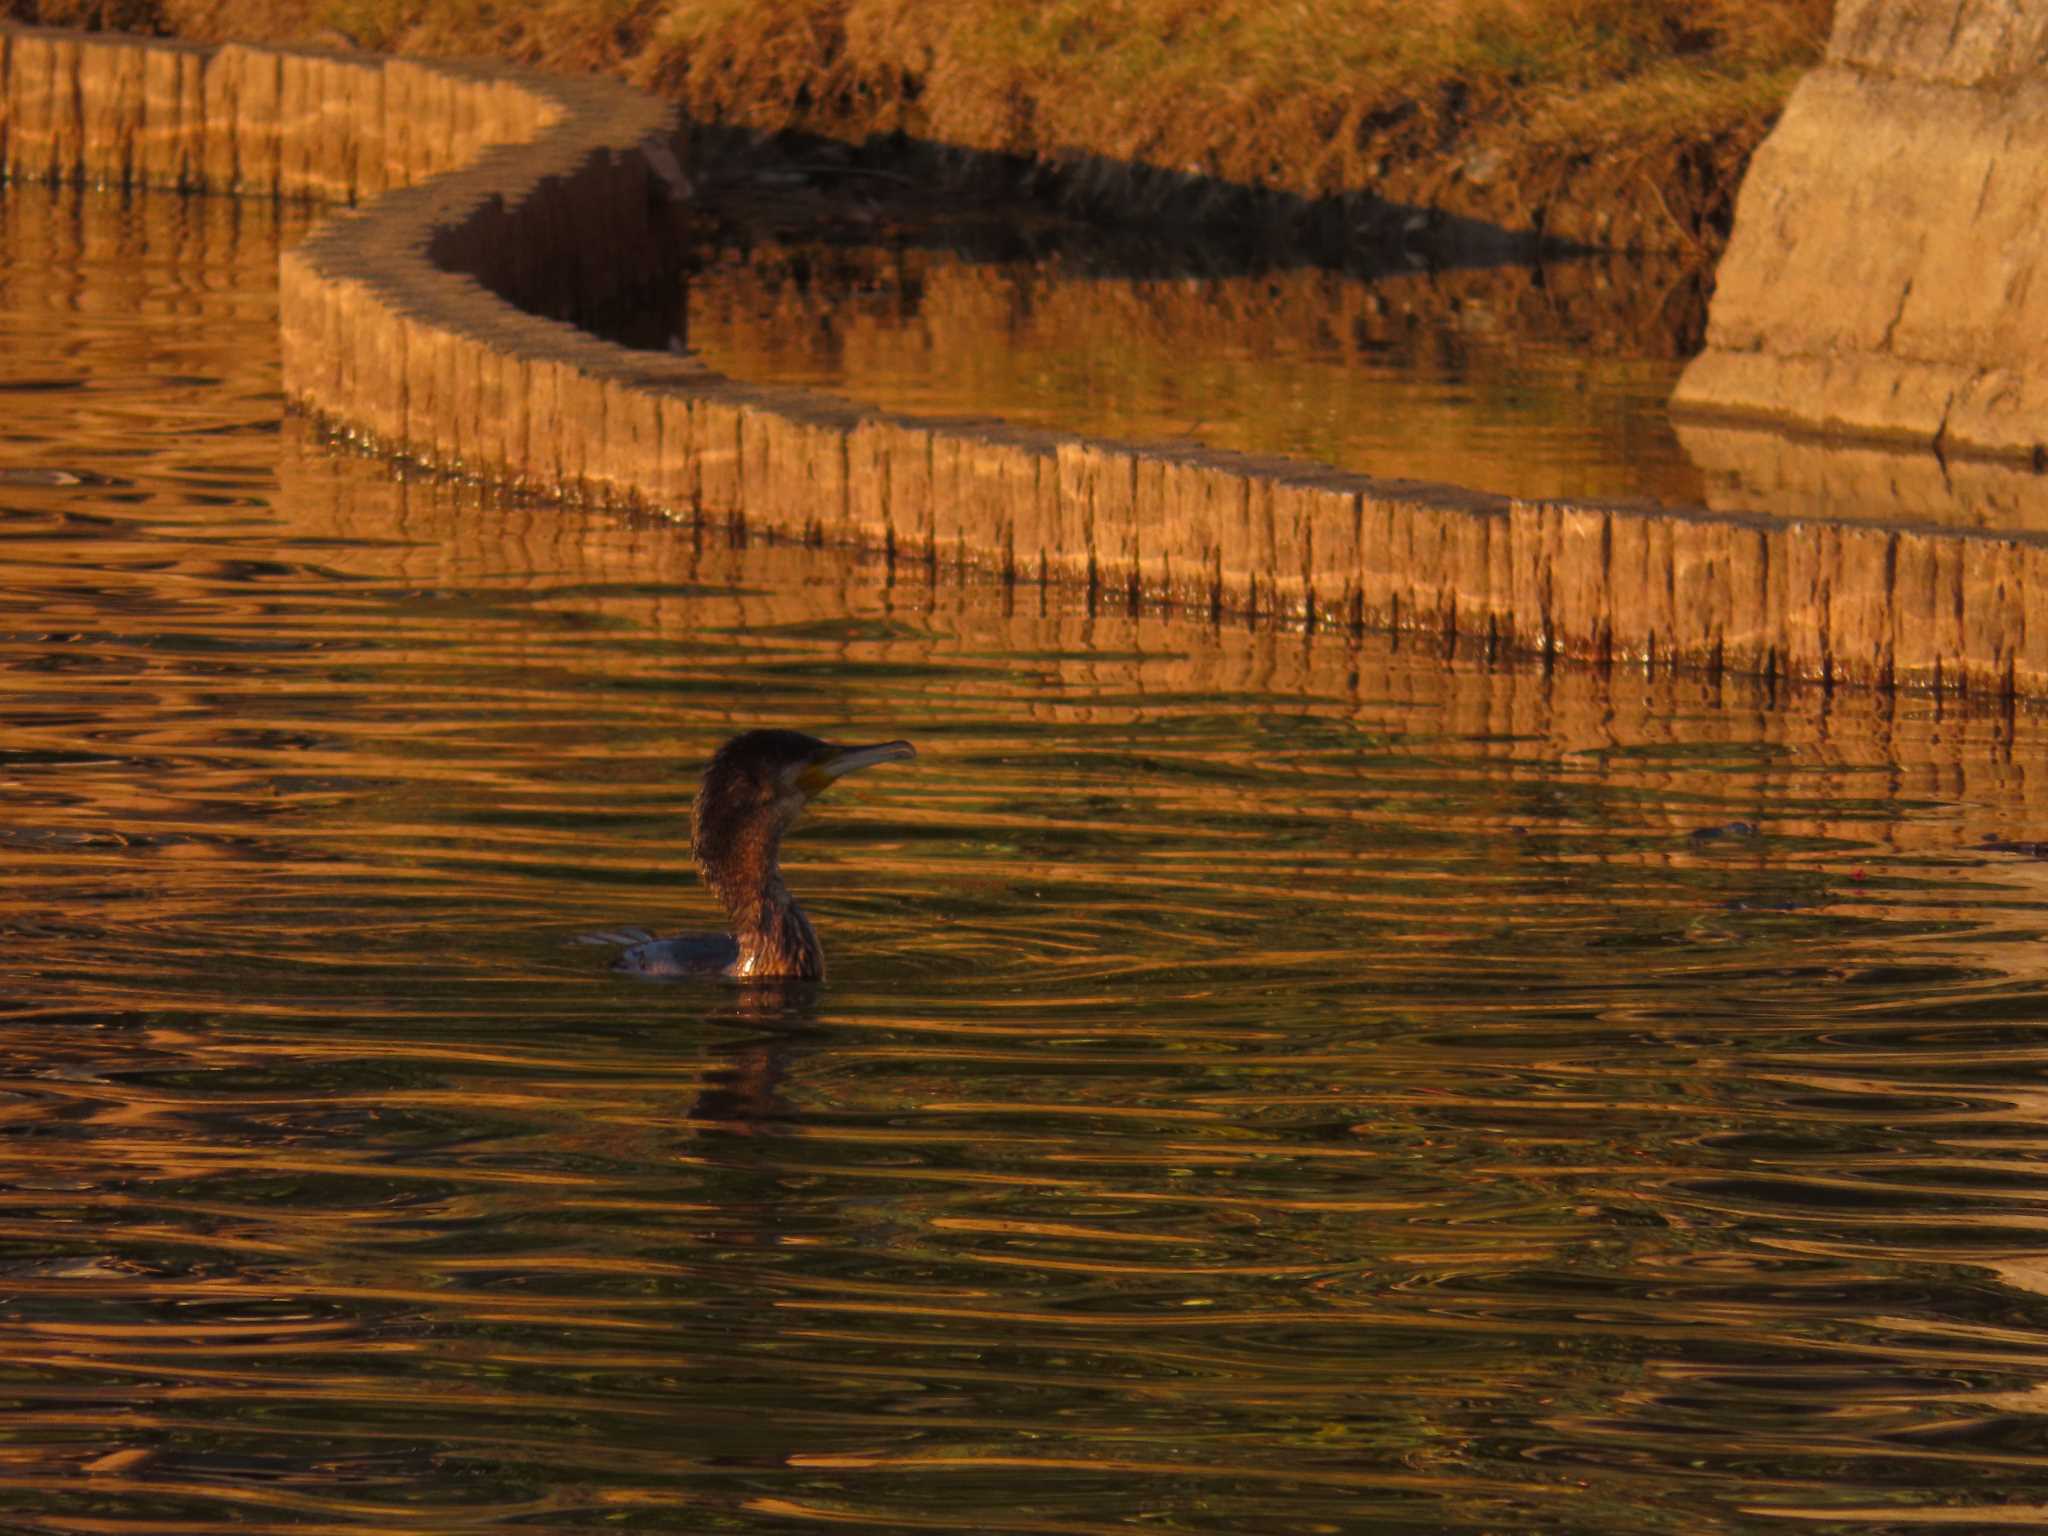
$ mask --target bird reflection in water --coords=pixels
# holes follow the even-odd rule
[[[790,730],[760,729],[742,733],[721,746],[707,767],[692,813],[692,853],[704,881],[725,909],[731,932],[655,939],[636,932],[596,935],[600,940],[629,942],[614,969],[645,977],[719,979],[745,983],[707,1022],[733,1022],[761,1030],[711,1076],[686,1117],[708,1133],[747,1136],[796,1119],[796,1109],[779,1093],[783,1077],[815,1021],[817,989],[825,974],[825,953],[813,927],[785,883],[779,865],[780,842],[812,800],[840,778],[872,766],[916,757],[906,740],[847,747]]]
[[[729,1004],[707,1015],[705,1023],[750,1027],[755,1033],[732,1050],[727,1061],[711,1071],[685,1117],[704,1134],[744,1137],[775,1133],[797,1121],[801,1111],[780,1092],[792,1063],[816,1037],[817,987],[812,981],[769,981],[755,982],[732,997]]]

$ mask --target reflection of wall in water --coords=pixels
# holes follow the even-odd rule
[[[1922,521],[1947,527],[2019,532],[2048,532],[2048,479],[2028,464],[2010,460],[1941,457],[1927,449],[1786,434],[1765,428],[1683,421],[1677,424],[1678,439],[1705,477],[1707,505],[1726,511],[1763,511],[1786,519],[1840,519],[1887,523]]]
[[[1137,272],[1055,253],[1034,262],[983,262],[923,248],[764,245],[722,256],[688,283],[686,336],[714,366],[737,377],[805,383],[897,410],[998,417],[1071,431],[1148,440],[1192,436],[1212,446],[1257,453],[1284,452],[1356,469],[1531,495],[1641,495],[1696,501],[1697,479],[1673,443],[1661,404],[1699,328],[1697,273],[1677,263],[1634,259],[1358,275],[1305,267],[1230,274]]]
[[[520,504],[439,478],[398,478],[381,465],[305,443],[296,432],[280,463],[279,511],[299,537],[355,540],[354,568],[420,590],[487,588],[531,595],[495,620],[472,609],[451,617],[448,639],[489,646],[507,662],[560,673],[560,687],[508,690],[504,705],[575,717],[584,679],[562,637],[580,627],[641,632],[658,643],[641,651],[649,676],[687,674],[706,635],[741,632],[770,647],[785,630],[792,652],[816,653],[820,622],[851,619],[828,647],[849,664],[904,667],[905,710],[935,715],[985,702],[986,734],[1033,727],[1116,726],[1231,700],[1299,699],[1303,712],[1370,721],[1426,758],[1430,741],[1478,742],[1501,770],[1501,827],[1521,824],[1512,786],[1566,775],[1630,792],[1630,818],[1681,834],[1700,826],[1699,806],[1724,802],[1733,776],[1755,787],[1753,815],[1780,837],[1829,836],[1905,850],[1959,850],[1984,837],[2048,836],[2048,758],[2013,746],[2039,736],[2033,716],[1960,699],[1764,685],[1636,668],[1494,666],[1381,635],[1309,634],[1105,607],[1092,614],[1076,592],[930,576],[926,567],[780,543],[734,548],[715,532],[587,508]],[[761,722],[748,697],[692,697],[689,721],[677,723],[676,791],[727,730]],[[1271,766],[1278,778],[1176,789],[1186,813],[1251,811],[1287,790],[1284,730]],[[429,647],[409,659],[432,666],[434,626],[412,618],[392,640]],[[1957,819],[1920,819],[1899,809],[1917,798],[1963,804]],[[602,758],[606,744],[567,732],[561,750]],[[944,749],[919,761],[920,782],[947,775]],[[1667,854],[1641,855],[1684,862],[1699,855],[1680,839]],[[1751,755],[1724,761],[1712,749],[1724,743]],[[656,716],[669,705],[657,690],[643,707]]]

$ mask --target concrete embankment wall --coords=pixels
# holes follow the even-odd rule
[[[2048,0],[1840,0],[1826,60],[1798,86],[1775,130],[1754,157],[1737,203],[1731,242],[1718,270],[1706,351],[1687,371],[1675,398],[1679,410],[1724,413],[1943,446],[1943,450],[2039,458],[2048,452]]]
[[[457,472],[831,542],[880,546],[938,569],[971,562],[1026,579],[1086,580],[1109,598],[1167,599],[1197,608],[1479,638],[1502,651],[1651,662],[1836,681],[2048,694],[2048,542],[2030,537],[1520,501],[1218,453],[887,416],[816,395],[746,386],[676,357],[623,350],[516,307],[506,296],[541,306],[566,283],[588,297],[640,270],[672,110],[611,84],[544,80],[512,70],[232,47],[214,51],[130,40],[0,30],[0,156],[12,174],[371,201],[361,212],[339,215],[285,257],[281,289],[285,382],[295,400],[375,443]]]

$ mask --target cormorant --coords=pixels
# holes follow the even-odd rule
[[[692,812],[692,850],[700,872],[729,915],[731,935],[695,934],[635,944],[616,960],[615,968],[649,976],[719,976],[740,981],[821,980],[826,972],[823,952],[813,927],[785,885],[778,864],[781,839],[809,802],[842,776],[877,764],[914,758],[915,750],[906,740],[849,748],[791,730],[761,729],[744,732],[721,747],[708,766]]]

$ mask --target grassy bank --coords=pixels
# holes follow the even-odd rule
[[[0,13],[57,24],[117,25],[202,38],[322,39],[391,52],[496,54],[559,69],[610,72],[680,99],[702,118],[761,130],[797,129],[860,142],[886,135],[947,148],[954,168],[989,169],[960,151],[1022,160],[1050,190],[1102,212],[1287,219],[1315,212],[1357,224],[1388,203],[1400,229],[1421,209],[1612,246],[1715,248],[1724,234],[1735,181],[1799,73],[1819,56],[1831,0],[1005,0],[540,0],[520,6],[460,0],[0,0]]]

